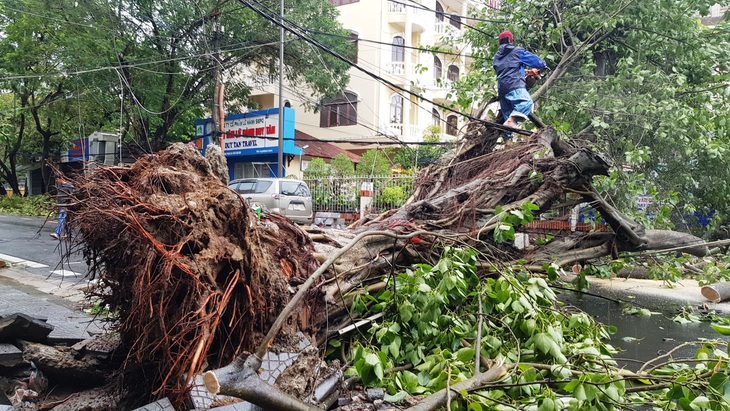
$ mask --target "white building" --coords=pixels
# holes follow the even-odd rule
[[[296,110],[296,129],[321,139],[334,140],[392,141],[393,137],[404,142],[422,141],[425,128],[435,124],[440,126],[445,139],[454,138],[465,121],[459,114],[436,106],[449,104],[450,83],[463,76],[470,63],[468,56],[471,50],[468,45],[453,41],[463,30],[470,2],[463,0],[396,0],[330,0],[338,9],[341,23],[358,42],[357,65],[379,77],[425,98],[421,101],[413,95],[396,89],[355,68],[350,69],[350,83],[337,98],[323,102],[319,113],[306,112],[302,106],[304,97],[285,87],[283,94],[287,104]],[[276,106],[278,102],[278,84],[272,82],[253,95],[261,108]],[[417,50],[425,46],[439,46],[447,37],[455,53],[434,55]],[[362,150],[362,146],[338,145],[342,147]],[[497,0],[493,0],[489,2],[499,5]]]

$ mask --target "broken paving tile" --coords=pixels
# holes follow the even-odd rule
[[[168,398],[163,398],[161,399],[132,411],[176,411],[170,402]]]
[[[105,333],[96,335],[75,344],[71,348],[81,353],[87,354],[108,359],[112,352],[120,343],[120,336],[115,333]]]
[[[299,353],[293,353],[285,352],[279,353],[267,352],[263,359],[260,371],[260,375],[261,379],[273,385],[280,374],[288,367],[293,364],[295,360],[299,357]]]
[[[13,345],[0,343],[0,367],[5,367],[10,368],[18,366],[25,363],[25,361],[22,355],[22,351]]]
[[[198,375],[191,384],[190,396],[193,402],[195,409],[208,409],[218,403],[225,402],[229,400],[238,401],[240,405],[241,400],[234,397],[219,395],[215,395],[209,392],[205,386],[202,375]],[[214,410],[219,408],[210,408]]]
[[[45,322],[21,313],[15,313],[0,319],[0,341],[11,341],[19,339],[36,342],[44,342],[49,334],[54,330],[53,326]]]

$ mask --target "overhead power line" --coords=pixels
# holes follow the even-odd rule
[[[413,0],[409,0],[409,3],[405,3],[400,1],[394,0],[389,0],[389,2],[398,4],[413,8],[424,10],[442,15],[449,17],[456,17],[482,22],[495,23],[504,24],[510,22],[506,20],[499,20],[485,19],[469,16],[460,15],[455,13],[450,13],[443,11],[443,12],[431,9]],[[496,11],[497,9],[487,4],[485,4],[486,7]]]
[[[270,14],[258,8],[250,0],[237,0],[246,5],[257,14],[269,21],[281,27],[296,36],[320,49],[382,83],[394,89],[422,100],[442,109],[462,116],[470,120],[479,122],[490,127],[523,135],[532,135],[530,131],[505,126],[501,124],[480,119],[459,111],[451,107],[435,102],[390,81],[355,64],[335,51],[303,33],[304,29],[297,25],[297,24],[286,19],[280,20],[280,16],[274,13]],[[286,27],[285,21],[294,27]],[[254,0],[257,4],[262,4]],[[264,4],[263,7],[269,9]]]
[[[345,143],[357,145],[371,145],[375,144],[380,145],[389,145],[408,146],[412,145],[425,146],[446,146],[453,145],[455,142],[414,142],[392,141],[379,141],[375,142],[371,141],[352,140],[330,139],[308,138],[284,138],[284,141],[307,142],[340,143]],[[216,131],[215,134],[230,137],[232,138],[241,136],[228,131]],[[251,138],[270,140],[278,140],[278,137],[270,136],[256,136]],[[215,133],[207,133],[202,135],[196,135],[196,138],[203,137],[210,137]]]
[[[458,57],[464,57],[482,60],[492,60],[466,54],[450,52],[437,49],[432,49],[420,47],[408,46],[402,45],[401,48],[419,51],[426,53],[433,53],[445,55],[450,55]],[[315,34],[346,39],[355,40],[355,39],[348,36],[324,32],[306,29],[303,29],[310,33]],[[356,41],[389,46],[393,46],[393,44],[391,43],[357,37]]]

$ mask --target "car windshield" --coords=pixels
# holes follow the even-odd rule
[[[272,184],[272,181],[249,180],[239,182],[235,189],[238,193],[243,194],[260,194],[266,192]]]

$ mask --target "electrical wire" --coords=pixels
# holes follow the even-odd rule
[[[389,2],[402,5],[408,7],[419,9],[435,13],[438,15],[441,15],[451,17],[456,17],[482,22],[495,23],[504,24],[510,22],[507,20],[501,20],[483,19],[475,17],[469,16],[460,15],[455,13],[449,13],[445,11],[439,11],[431,9],[413,0],[409,0],[411,3],[405,3],[400,1],[394,0],[388,0]],[[495,11],[499,11],[500,9],[491,6],[487,4],[484,4],[486,7]]]
[[[267,20],[281,27],[305,41],[310,43],[336,58],[348,64],[380,82],[394,89],[430,103],[444,110],[458,114],[472,121],[479,122],[487,126],[497,129],[523,135],[532,135],[530,131],[505,126],[501,124],[480,119],[459,111],[451,107],[436,102],[426,98],[412,91],[398,85],[376,74],[364,69],[357,64],[353,63],[349,60],[338,53],[306,35],[299,32],[300,28],[295,24],[290,22],[288,23],[296,28],[288,27],[284,23],[287,19],[280,20],[280,16],[273,17],[257,7],[249,0],[236,0],[246,5],[252,10]]]
[[[445,55],[453,55],[451,56],[470,58],[476,60],[492,61],[491,59],[465,54],[451,52],[442,50],[411,46],[404,46],[399,47],[410,50],[414,50],[426,53]],[[348,36],[341,35],[330,33],[307,29],[303,29],[309,33],[352,40],[355,40]],[[358,37],[355,41],[390,46],[394,44],[385,42]]]
[[[407,99],[410,103],[421,109],[425,112],[431,114],[431,109],[424,107],[416,102],[412,101],[401,93],[396,91],[396,95],[398,95],[405,100]],[[258,0],[252,0],[264,8],[269,11],[270,15],[275,15],[280,18],[282,17],[277,13],[276,13],[267,6]],[[283,21],[284,21],[304,31],[307,30],[293,22],[283,17]],[[446,119],[442,119],[439,115],[438,121],[445,124],[447,128],[452,125],[449,124],[448,117]],[[430,101],[415,93],[410,94],[415,95],[421,100]],[[359,68],[363,71],[370,74],[372,78],[372,72],[367,71],[362,68]],[[465,114],[457,111],[457,113],[463,116],[467,116]],[[387,123],[383,123],[387,128],[389,123],[389,122]],[[353,63],[348,60],[348,64],[352,65]],[[387,137],[389,136],[382,133],[378,133]],[[373,65],[374,68],[379,69],[379,67]],[[322,61],[323,67],[325,63]],[[400,90],[406,90],[401,88]]]
[[[449,146],[454,144],[454,142],[427,142],[423,141],[417,142],[409,142],[405,143],[400,141],[362,141],[354,140],[346,141],[338,139],[303,138],[283,138],[284,141],[307,142],[340,143],[346,143],[356,145],[371,145],[375,144],[382,145],[394,145],[403,146],[404,144],[408,146],[412,145],[417,146]],[[241,136],[230,131],[216,132],[216,134],[223,135],[232,138],[241,137]],[[278,136],[253,136],[252,138],[267,140],[278,140]],[[194,136],[197,138],[213,136],[214,132]]]

